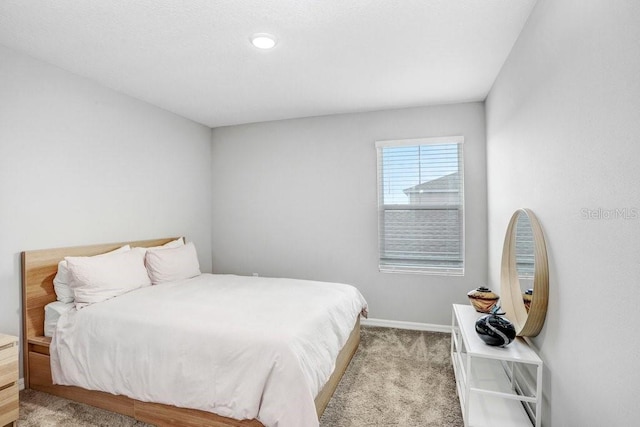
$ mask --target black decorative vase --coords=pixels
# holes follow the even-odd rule
[[[505,347],[515,339],[516,335],[515,327],[510,321],[505,318],[501,317],[494,313],[479,317],[475,324],[475,330],[479,337],[487,344],[493,346]]]

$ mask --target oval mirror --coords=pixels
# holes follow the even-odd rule
[[[533,212],[528,209],[519,209],[512,216],[506,232],[502,255],[501,278],[501,305],[507,317],[514,325],[518,336],[534,336],[538,335],[544,323],[548,302],[548,267],[546,247],[542,229]]]

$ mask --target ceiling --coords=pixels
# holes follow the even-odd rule
[[[211,127],[290,118],[484,100],[531,11],[534,0],[103,0],[1,0],[0,5],[0,44],[93,80],[108,87]],[[272,33],[278,38],[278,44],[270,51],[260,51],[249,43],[250,35],[257,32]]]

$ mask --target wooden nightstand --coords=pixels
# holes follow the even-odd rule
[[[10,425],[15,426],[18,418],[19,410],[18,363],[18,338],[12,336],[0,334],[0,426]]]

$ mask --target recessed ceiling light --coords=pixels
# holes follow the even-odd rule
[[[276,44],[276,39],[273,35],[265,33],[255,33],[250,38],[251,43],[257,48],[262,49],[269,49],[273,48]]]

